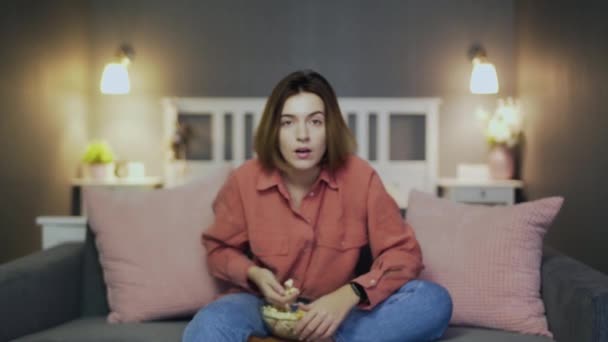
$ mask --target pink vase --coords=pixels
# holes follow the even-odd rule
[[[514,175],[515,167],[514,155],[513,150],[503,145],[495,145],[491,150],[488,156],[488,163],[489,167],[490,175],[493,179],[501,180],[512,179]]]
[[[85,178],[100,181],[106,181],[113,180],[115,175],[115,163],[107,163],[105,164],[87,164],[85,171]]]

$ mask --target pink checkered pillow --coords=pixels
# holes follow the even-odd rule
[[[98,189],[85,189],[84,197],[88,219],[94,233],[107,290],[109,310],[108,323],[135,322],[191,314],[214,299],[222,288],[207,271],[206,254],[201,242],[201,234],[213,221],[212,202],[231,169],[226,168],[209,176],[175,188],[150,191],[117,191]]]
[[[414,229],[422,250],[425,268],[420,277],[441,284],[451,293],[454,308],[451,324],[488,327],[530,334],[552,336],[548,329],[544,305],[540,296],[541,277],[540,272],[543,238],[562,205],[563,197],[553,197],[515,205],[490,207],[457,203],[414,190],[410,195],[406,218]]]

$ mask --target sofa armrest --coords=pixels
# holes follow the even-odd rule
[[[581,262],[560,253],[548,247],[544,251],[541,270],[542,274],[542,295],[546,310],[550,330],[553,332],[557,341],[608,341],[608,276],[595,270]]]
[[[81,264],[83,243],[67,243],[23,257],[0,266],[0,341],[10,340],[24,335],[47,329],[80,316],[81,280]]]

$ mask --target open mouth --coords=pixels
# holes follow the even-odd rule
[[[310,155],[312,151],[308,148],[299,148],[294,151],[299,159],[307,159]]]

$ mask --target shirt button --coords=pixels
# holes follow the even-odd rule
[[[374,279],[370,280],[370,284],[373,285],[377,284],[376,283],[376,281],[377,280]]]

